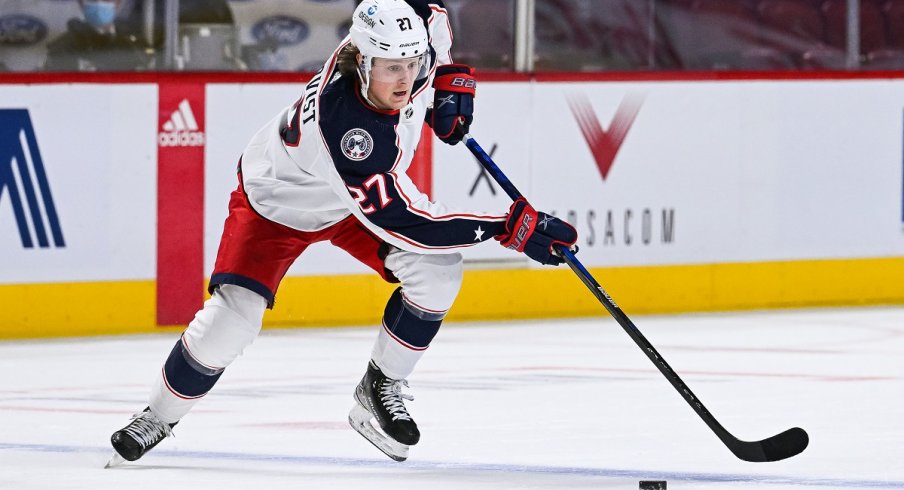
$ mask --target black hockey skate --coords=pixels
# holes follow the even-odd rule
[[[400,462],[407,459],[409,446],[414,445],[419,441],[420,434],[416,424],[408,413],[403,400],[413,400],[412,396],[400,393],[402,386],[408,387],[407,381],[387,378],[374,363],[370,362],[366,373],[356,389],[354,396],[357,403],[349,412],[349,422],[352,427],[376,447],[393,459]],[[372,417],[380,425],[378,430],[371,422]]]
[[[125,461],[133,461],[137,460],[167,437],[172,435],[172,429],[177,423],[170,424],[160,421],[154,413],[147,407],[140,413],[134,415],[129,425],[111,435],[111,442],[115,451],[113,456],[104,468],[108,468],[120,464]]]

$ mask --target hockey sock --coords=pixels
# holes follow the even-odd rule
[[[176,395],[182,398],[199,398],[205,395],[215,384],[224,370],[223,368],[213,368],[202,364],[193,357],[186,347],[181,337],[171,352],[164,365],[163,372],[164,380],[168,388]]]
[[[445,312],[441,313],[426,312],[411,305],[405,301],[401,292],[401,288],[397,288],[389,300],[384,311],[383,324],[390,334],[402,343],[417,349],[426,349],[439,330]]]
[[[414,367],[440,328],[445,313],[426,312],[405,301],[399,287],[393,294],[387,303],[384,313],[382,328],[373,350],[372,359],[384,374],[394,379],[404,379],[413,371]]]

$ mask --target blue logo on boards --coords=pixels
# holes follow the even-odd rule
[[[310,28],[304,20],[298,18],[281,15],[264,18],[252,27],[252,36],[258,41],[270,41],[275,43],[280,46],[287,46],[299,44],[309,37]]]
[[[51,246],[49,238],[52,238],[54,247],[63,248],[65,244],[59,219],[55,207],[29,112],[25,109],[0,109],[0,204],[7,194],[10,200],[23,247],[32,249],[36,240],[40,248],[47,248]]]
[[[48,34],[48,26],[40,19],[31,15],[21,14],[8,15],[0,16],[0,44],[23,46],[34,45],[44,40]]]

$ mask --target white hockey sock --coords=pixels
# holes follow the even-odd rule
[[[193,368],[197,371],[196,375],[212,376],[224,369],[255,339],[261,328],[261,321],[267,301],[259,295],[239,286],[222,285],[197,314],[184,333],[181,342],[170,356],[184,355],[179,347],[184,345],[187,364],[182,364],[182,374]],[[175,374],[178,379],[167,379],[167,366],[159,371],[150,395],[149,404],[152,411],[164,422],[173,423],[185,416],[215,382],[214,377],[208,385],[198,389],[195,381],[194,391],[179,388],[178,384],[186,385],[184,375]]]
[[[374,362],[387,377],[394,379],[405,379],[412,373],[417,363],[426,351],[427,347],[414,347],[404,343],[388,332],[385,326],[381,326],[380,331],[373,347],[371,358]]]

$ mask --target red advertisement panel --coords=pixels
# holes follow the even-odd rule
[[[433,130],[426,124],[424,124],[420,141],[408,171],[410,177],[419,190],[432,198],[433,153],[432,142],[433,144]]]
[[[204,273],[203,268],[204,195],[205,103],[205,85],[201,83],[159,83],[158,144],[157,315],[157,325],[171,325],[186,324],[203,304]]]

